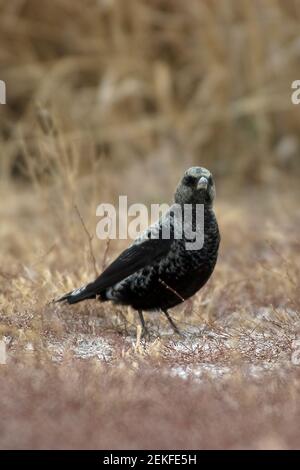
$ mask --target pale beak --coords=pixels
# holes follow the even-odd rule
[[[200,189],[207,189],[208,183],[208,179],[206,177],[202,176],[199,180],[197,186],[198,191]]]

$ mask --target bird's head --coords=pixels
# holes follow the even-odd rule
[[[202,167],[191,167],[185,172],[183,177],[179,183],[175,193],[175,203],[182,204],[204,204],[208,206],[212,206],[214,201],[215,193],[215,187],[212,175],[208,170]]]

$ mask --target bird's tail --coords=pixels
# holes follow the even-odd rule
[[[86,287],[89,287],[85,285],[81,287],[70,292],[55,300],[53,301],[55,302],[59,302],[66,301],[70,304],[74,304],[83,300],[96,298],[96,294],[92,292]]]

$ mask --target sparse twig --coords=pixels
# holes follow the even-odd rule
[[[97,266],[92,244],[93,237],[89,232],[82,217],[77,205],[74,205],[74,207],[76,211],[81,223],[84,230],[88,239],[90,255],[90,256],[93,266],[96,277],[98,275]]]
[[[183,303],[185,300],[180,294],[161,279],[159,277],[159,282],[168,290],[175,294]]]
[[[40,257],[39,258],[35,263],[33,263],[32,267],[34,267],[41,263],[56,247],[57,246],[55,242],[44,254]]]
[[[106,240],[106,243],[104,252],[102,262],[102,270],[104,270],[106,266],[107,258],[108,253],[110,244],[110,238],[109,236]]]

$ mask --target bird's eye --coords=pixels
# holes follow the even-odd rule
[[[184,184],[190,186],[188,185],[192,185],[195,184],[196,180],[196,178],[190,175],[185,175],[183,180]]]

